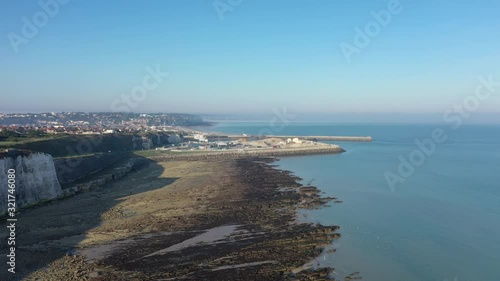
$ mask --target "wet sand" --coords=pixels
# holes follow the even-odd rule
[[[170,161],[159,163],[154,162],[122,179],[102,188],[21,212],[18,217],[21,226],[18,233],[19,248],[18,279],[33,280],[327,280],[330,268],[311,270],[312,261],[321,254],[322,250],[340,236],[337,226],[314,225],[297,222],[297,209],[302,208],[315,208],[320,207],[335,198],[321,198],[318,190],[312,186],[302,186],[295,177],[288,172],[275,169],[269,163],[274,160],[263,158],[243,158],[206,161]]]

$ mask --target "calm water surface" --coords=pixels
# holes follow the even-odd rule
[[[465,125],[456,130],[447,125],[391,125],[312,123],[290,123],[275,134],[306,135],[371,135],[375,140],[371,143],[336,142],[348,151],[342,154],[283,158],[277,163],[284,169],[290,170],[304,179],[304,184],[311,181],[327,196],[338,197],[343,203],[307,213],[304,219],[327,224],[341,225],[342,238],[334,243],[337,252],[322,260],[326,265],[333,266],[339,278],[357,270],[361,272],[362,280],[383,281],[401,280],[500,281],[500,126],[490,125]],[[449,138],[445,143],[437,145],[435,152],[402,183],[397,184],[394,191],[390,189],[384,175],[387,170],[397,174],[400,154],[406,158],[417,147],[414,140],[430,138],[434,128],[442,128]],[[269,127],[269,122],[248,123],[219,123],[210,129],[220,132],[256,134],[264,128]]]

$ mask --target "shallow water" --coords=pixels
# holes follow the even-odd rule
[[[149,257],[157,255],[161,255],[166,253],[175,251],[179,251],[186,248],[201,244],[212,244],[220,240],[222,240],[233,233],[239,225],[228,225],[212,228],[201,234],[164,249],[154,252],[143,257]]]
[[[281,168],[290,170],[304,179],[304,184],[310,181],[328,196],[338,197],[344,203],[332,204],[329,208],[307,212],[308,220],[341,226],[342,238],[335,243],[336,252],[321,259],[323,264],[335,267],[336,274],[340,277],[359,270],[364,280],[432,280],[441,281],[448,280],[467,281],[471,280],[500,281],[500,170],[500,126],[488,125],[465,125],[455,131],[446,125],[387,125],[308,123],[290,123],[275,134],[304,135],[371,135],[375,141],[371,143],[359,143],[337,142],[348,151],[342,154],[283,158],[278,163]],[[423,164],[415,167],[415,172],[391,189],[384,175],[388,171],[398,174],[399,156],[408,159],[409,154],[418,148],[414,141],[430,138],[434,128],[441,128],[449,138],[445,143],[437,144],[434,152],[425,157]],[[256,134],[264,128],[269,127],[269,123],[220,123],[211,129],[222,132]]]
[[[235,232],[240,225],[225,225],[205,230],[204,232],[200,234],[168,247],[138,258],[139,259],[169,253],[169,252],[180,251],[186,248],[203,244],[214,244],[221,242],[229,236],[236,233]],[[85,256],[86,260],[91,261],[99,260],[109,256],[114,251],[131,244],[136,243],[147,243],[147,239],[155,237],[160,237],[167,239],[174,232],[159,232],[157,233],[150,233],[137,237],[121,240],[111,242],[111,243],[98,245],[76,250],[76,254]],[[239,231],[240,235],[246,233],[243,231]]]

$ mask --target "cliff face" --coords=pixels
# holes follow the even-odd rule
[[[7,174],[9,169],[15,169],[16,181],[16,187],[15,192],[17,208],[41,201],[55,198],[61,195],[62,191],[57,176],[52,156],[42,153],[34,153],[27,156],[5,157],[0,159],[0,214],[5,213],[7,209],[8,181]]]
[[[59,182],[64,187],[66,184],[71,183],[84,178],[90,175],[100,171],[119,161],[125,160],[130,157],[130,154],[124,153],[119,153],[115,154],[111,154],[64,158],[59,158],[54,160],[54,164]]]

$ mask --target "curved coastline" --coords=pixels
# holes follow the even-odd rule
[[[138,280],[154,278],[182,278],[189,280],[328,280],[333,268],[318,268],[312,263],[326,247],[340,237],[339,227],[299,222],[296,215],[299,209],[319,208],[335,198],[324,198],[316,187],[299,183],[300,179],[289,172],[275,167],[273,158],[246,157],[189,161],[180,160],[158,161],[128,174],[124,178],[97,189],[20,214],[20,219],[31,224],[34,231],[22,234],[20,238],[34,243],[29,256],[20,267],[26,270],[23,274],[27,280],[66,280],[75,273],[80,278],[98,276],[104,280],[121,280],[132,275]],[[75,235],[83,227],[88,228],[82,240],[65,254],[47,264],[49,258],[68,251],[68,246],[58,241],[67,241],[67,236]],[[187,245],[205,233],[219,233],[218,241]],[[136,191],[139,186],[144,186],[142,193],[122,198],[118,207],[114,202],[117,195]],[[96,211],[90,212],[84,206],[91,198],[94,202],[94,210],[103,209],[103,213]],[[61,219],[56,222],[44,220],[48,213]],[[165,186],[165,177],[175,179]],[[226,233],[220,233],[222,229],[231,230]],[[152,190],[146,186],[159,186]],[[79,225],[74,224],[75,219],[80,221]]]

